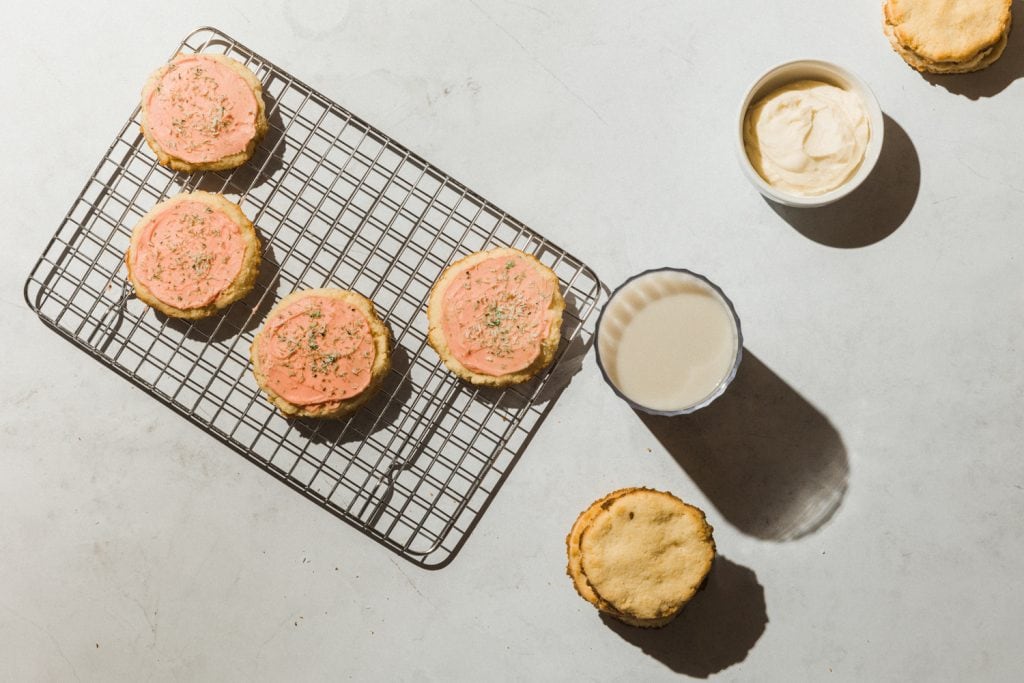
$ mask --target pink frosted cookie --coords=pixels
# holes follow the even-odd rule
[[[176,170],[188,172],[236,168],[250,159],[257,143],[268,129],[261,84],[245,66],[223,55],[195,54],[179,54],[149,77],[143,89],[141,102],[142,132],[161,164]]]
[[[250,355],[258,384],[272,402],[287,416],[337,418],[348,414],[367,401],[378,388],[390,368],[390,331],[377,315],[371,301],[356,292],[338,289],[315,289],[296,292],[282,299],[273,309],[251,346]]]
[[[528,254],[512,248],[498,248],[472,254],[449,266],[432,288],[428,302],[429,342],[452,372],[473,384],[501,387],[527,381],[552,362],[559,344],[564,302],[555,273]]]
[[[126,258],[128,277],[139,299],[169,316],[188,319],[208,317],[245,296],[253,287],[260,264],[260,244],[253,225],[238,206],[220,195],[201,191],[181,194],[158,204],[140,220],[134,229]]]

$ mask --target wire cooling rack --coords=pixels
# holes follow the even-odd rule
[[[292,488],[411,561],[425,567],[441,567],[453,557],[528,444],[593,339],[593,314],[605,292],[588,267],[367,123],[218,30],[204,26],[188,35],[176,52],[224,53],[246,64],[263,84],[270,128],[251,161],[233,172],[175,173],[157,164],[139,131],[138,108],[124,125],[27,279],[24,297],[42,321],[67,339]],[[494,246],[511,246],[532,253],[558,274],[567,302],[559,356],[550,369],[528,384],[500,391],[470,387],[450,374],[426,343],[426,301],[432,284],[448,264],[466,254]],[[261,395],[249,368],[248,347],[272,304],[293,290],[326,286],[354,289],[371,298],[394,334],[393,367],[380,392],[348,421],[285,420]],[[252,294],[215,318],[190,323],[164,317],[137,301],[126,281],[123,260],[134,224],[156,203],[179,192],[197,189],[220,192],[237,199],[259,230],[264,247],[262,271]]]

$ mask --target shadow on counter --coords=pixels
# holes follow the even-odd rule
[[[663,628],[646,629],[630,626],[604,614],[600,616],[610,630],[678,673],[701,678],[705,678],[742,661],[763,633],[768,622],[764,592],[752,570],[718,555],[703,590],[688,604],[677,618]]]
[[[737,375],[727,391],[709,406],[693,414],[676,417],[662,417],[636,413],[726,520],[744,533],[764,540],[783,541],[795,539],[817,530],[833,516],[845,496],[849,471],[846,449],[838,432],[825,416],[757,358],[746,347]]]
[[[990,66],[982,70],[966,74],[940,74],[922,73],[922,77],[933,85],[941,86],[951,93],[963,96],[973,100],[994,96],[1006,89],[1011,83],[1024,76],[1024,36],[1021,35],[1022,28],[1011,28],[1003,54]],[[1012,13],[1019,17],[1024,16],[1024,1],[1018,0],[1013,5]]]
[[[857,189],[839,201],[819,208],[794,208],[764,199],[778,215],[804,236],[818,243],[837,248],[858,248],[876,243],[886,238],[902,225],[912,210],[919,192],[921,170],[918,156],[912,141],[900,125],[883,113],[884,127],[883,147],[875,169]]]

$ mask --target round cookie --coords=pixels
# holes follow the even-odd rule
[[[1011,23],[1011,0],[960,0],[954,3],[947,0],[886,0],[883,6],[884,30],[894,49],[908,64],[919,71],[934,73],[965,73],[982,69],[990,65],[1000,57],[1006,45]]]
[[[629,617],[630,622],[648,626],[663,625],[676,616],[702,585],[711,567],[715,554],[712,528],[707,523],[703,512],[669,493],[645,489],[635,489],[611,499],[583,530],[580,539],[580,569],[599,602],[606,602],[613,610],[609,614]]]
[[[260,244],[253,225],[238,206],[218,194],[199,191],[183,193],[156,205],[135,226],[125,259],[130,283],[141,301],[171,317],[193,319],[211,316],[248,294],[254,285],[260,264]]]
[[[209,54],[178,54],[167,64],[156,70],[147,80],[142,90],[141,105],[141,131],[162,165],[184,172],[233,169],[250,159],[258,142],[268,130],[261,84],[249,69],[235,60],[223,55]]]
[[[472,254],[449,266],[433,286],[428,301],[428,341],[452,372],[472,384],[501,387],[526,382],[551,363],[559,346],[562,316],[565,305],[556,275],[534,257],[516,249],[498,248]]]
[[[582,570],[581,561],[580,540],[584,529],[600,514],[610,501],[630,492],[642,490],[634,487],[616,490],[591,504],[585,511],[580,514],[566,538],[568,560],[567,573],[573,582],[574,587],[579,595],[603,612],[613,616],[617,619],[631,625],[646,628],[654,628],[666,625],[676,615],[655,619],[638,619],[618,611],[594,592]]]
[[[907,48],[901,46],[896,38],[891,25],[885,23],[884,30],[894,50],[912,67],[918,71],[939,74],[956,74],[967,73],[984,69],[999,59],[1008,43],[1008,33],[1004,35],[995,45],[978,53],[974,58],[964,62],[929,62]]]
[[[580,541],[583,531],[600,512],[604,504],[623,494],[636,489],[632,488],[625,488],[614,491],[595,501],[578,516],[566,538],[567,553],[568,557],[567,573],[572,580],[578,594],[596,607],[602,608],[598,597],[591,588],[582,572],[581,564]]]
[[[389,329],[377,315],[370,300],[353,291],[337,289],[312,289],[293,293],[280,301],[271,311],[263,327],[255,337],[249,351],[257,382],[270,401],[288,417],[338,418],[350,413],[366,402],[377,390],[391,367]]]

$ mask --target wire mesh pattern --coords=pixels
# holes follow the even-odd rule
[[[249,162],[235,171],[180,174],[158,165],[139,131],[138,108],[124,125],[37,263],[25,286],[26,300],[48,326],[280,480],[412,562],[427,567],[442,566],[454,556],[534,434],[593,340],[594,313],[604,294],[599,280],[585,265],[368,124],[215,28],[200,28],[187,37],[177,51],[226,54],[247,65],[263,84],[270,129]],[[558,274],[567,303],[558,358],[545,373],[526,384],[500,391],[470,387],[449,373],[426,342],[426,302],[431,286],[447,265],[468,253],[495,246],[512,246],[533,254]],[[349,419],[341,421],[289,420],[280,415],[260,393],[249,367],[248,348],[272,304],[294,290],[327,286],[353,289],[372,299],[394,335],[393,367],[377,395]],[[251,294],[215,318],[189,322],[163,317],[135,299],[126,279],[123,261],[133,226],[155,204],[184,190],[219,191],[238,201],[259,231],[263,245],[262,271]]]

